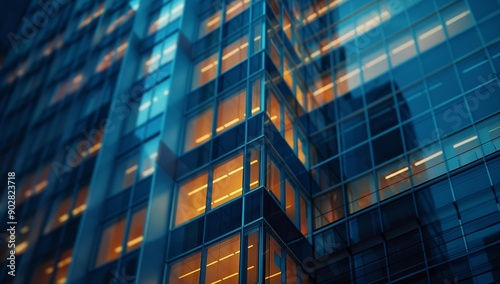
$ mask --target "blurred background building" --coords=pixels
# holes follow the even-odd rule
[[[0,71],[1,138],[0,149],[2,177],[7,181],[7,172],[16,171],[17,203],[16,278],[7,275],[7,234],[2,234],[0,283],[440,283],[500,283],[500,2],[495,0],[321,0],[315,1],[293,0],[110,0],[104,1],[32,0],[18,29],[5,34],[12,46]],[[7,193],[2,189],[1,218],[6,221]]]

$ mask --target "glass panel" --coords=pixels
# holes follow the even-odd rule
[[[124,234],[125,227],[125,223],[126,219],[122,218],[115,223],[110,225],[103,231],[100,244],[97,258],[96,263],[96,267],[116,259],[119,257],[122,250],[122,245]]]
[[[282,274],[281,267],[282,257],[281,248],[279,244],[275,240],[272,236],[268,235],[268,239],[266,251],[266,256],[265,279],[265,284],[281,284],[281,272]]]
[[[246,283],[258,283],[259,251],[259,231],[252,233],[248,235],[247,260],[247,279]]]
[[[339,188],[331,191],[323,195],[319,196],[314,199],[315,211],[315,228],[319,228],[327,224],[334,222],[339,219],[344,218],[344,210],[343,206],[344,204],[342,190],[343,189]]]
[[[376,189],[371,175],[368,175],[352,182],[347,185],[347,189],[349,204],[350,212],[353,213],[365,208],[375,203],[376,203]]]
[[[187,124],[185,146],[185,152],[205,142],[211,138],[212,134],[212,129],[213,109],[208,109],[200,114],[188,120]]]
[[[300,225],[301,233],[305,236],[307,236],[308,232],[308,220],[307,215],[308,217],[307,207],[308,209],[307,203],[304,197],[302,196],[300,196]]]
[[[127,243],[127,252],[135,249],[139,247],[140,247],[141,244],[143,240],[143,233],[146,216],[146,208],[144,208],[134,213],[131,221]]]
[[[254,30],[253,47],[253,53],[256,53],[262,49],[262,23],[256,23],[258,24],[254,25],[253,32]]]
[[[72,248],[65,251],[61,254],[59,262],[57,264],[57,270],[54,281],[55,284],[59,284],[66,283],[67,281],[67,274],[69,270],[69,267],[72,261],[72,254],[73,250]]]
[[[285,206],[285,210],[288,216],[292,221],[292,222],[296,224],[296,205],[295,190],[289,182],[289,180],[285,181],[285,202],[286,202]]]
[[[260,150],[261,149],[257,148],[252,150],[250,160],[250,187],[249,185],[250,190],[254,189],[260,185]]]
[[[240,62],[247,58],[248,48],[247,50],[248,44],[248,38],[245,34],[245,36],[237,40],[229,45],[223,49],[222,60],[221,73],[226,71]]]
[[[314,107],[320,106],[332,100],[333,100],[334,96],[333,89],[334,84],[330,75],[328,74],[323,76],[321,77],[323,78],[318,79],[314,84],[312,95],[310,99]]]
[[[117,172],[118,172],[112,194],[114,194],[133,185],[135,181],[136,174],[138,167],[137,163],[138,161],[137,154],[132,155],[134,156],[130,156],[120,162],[117,167]]]
[[[86,210],[86,203],[89,187],[87,186],[83,187],[85,188],[80,189],[76,198],[76,200],[72,210],[72,214],[73,216],[77,216]]]
[[[217,134],[218,133],[230,128],[234,125],[241,122],[245,120],[246,95],[246,90],[238,92],[237,94],[225,99],[219,103],[216,130]]]
[[[169,283],[188,284],[195,284],[200,282],[201,253],[196,253],[196,254],[186,258],[174,264],[170,269]]]
[[[367,82],[373,79],[386,72],[388,69],[387,55],[384,49],[380,48],[380,49],[374,51],[362,57],[363,70],[363,74],[365,82]]]
[[[289,255],[287,253],[286,264],[286,283],[289,284],[294,284],[298,283],[298,278],[297,271],[298,273],[297,266],[297,265]]]
[[[236,284],[238,283],[240,251],[240,236],[239,234],[212,246],[208,248],[207,254],[205,283],[232,283]]]
[[[403,35],[389,43],[390,56],[391,60],[392,66],[395,67],[408,60],[416,56],[416,52],[415,43],[411,34],[409,33]]]
[[[46,284],[50,283],[51,278],[54,271],[54,261],[55,260],[51,259],[49,260],[44,262],[40,264],[36,270],[36,272],[32,279],[32,283],[41,284]]]
[[[446,167],[444,161],[443,152],[439,146],[435,144],[431,145],[424,150],[418,151],[410,156],[411,167],[412,175],[412,179],[415,186],[422,183],[434,178],[446,172]]]
[[[284,128],[285,126],[284,133],[285,139],[291,148],[294,149],[294,133],[293,124],[291,119],[290,116],[286,110],[284,113]]]
[[[380,190],[380,200],[385,200],[385,199],[400,193],[410,188],[409,168],[404,160],[402,160],[392,164],[378,171],[378,182]]]
[[[268,98],[267,112],[271,120],[278,130],[280,130],[281,129],[280,124],[281,117],[280,108],[280,104],[274,93],[271,92]]]
[[[290,41],[292,38],[292,33],[293,27],[292,29],[292,24],[289,17],[286,13],[284,13],[283,22],[283,30]]]
[[[206,19],[201,23],[199,31],[199,38],[200,38],[211,32],[220,26],[220,20],[221,12],[219,11],[217,12]]]
[[[278,168],[273,160],[268,156],[267,168],[266,175],[267,173],[266,180],[266,187],[279,199],[277,200],[281,200],[281,194],[280,196],[281,188],[280,190],[281,178],[281,172]]]
[[[154,173],[156,165],[156,161],[158,154],[159,138],[150,141],[145,144],[142,149],[141,158],[141,173],[140,177],[141,179],[149,176]]]
[[[213,172],[212,193],[212,198],[211,207],[215,208],[236,198],[242,194],[243,166],[243,154],[239,154],[239,155],[233,158],[214,168]]]
[[[195,65],[193,72],[192,90],[214,79],[217,73],[217,69],[218,59],[217,61],[218,54],[216,53],[206,59]]]
[[[251,111],[251,115],[252,115],[260,111],[261,110],[260,106],[261,90],[261,78],[259,78],[255,80],[252,85],[252,96]]]
[[[248,8],[250,1],[251,0],[236,0],[227,5],[226,10],[226,16],[225,20],[226,22],[230,20],[239,14],[243,11]]]
[[[179,186],[179,192],[177,204],[175,226],[185,222],[190,220],[204,213],[206,208],[206,197],[208,174],[203,172],[202,174],[190,180],[185,182]]]
[[[56,228],[57,228],[66,222],[69,218],[69,213],[72,199],[71,196],[70,196],[55,204],[51,218],[49,219],[47,224],[45,228],[45,233],[47,233]]]
[[[443,21],[445,22],[445,26],[448,33],[449,37],[452,37],[467,29],[473,25],[473,21],[472,16],[464,2],[459,2],[443,12]]]
[[[443,28],[437,17],[434,17],[421,24],[416,28],[416,36],[418,40],[418,45],[421,53],[427,50],[444,41],[445,39]]]

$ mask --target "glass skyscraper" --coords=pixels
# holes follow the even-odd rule
[[[0,70],[1,173],[4,185],[1,198],[0,283],[471,283],[500,283],[500,2],[496,0],[132,0],[73,1],[65,0],[33,0],[18,30],[7,34],[12,47]],[[15,172],[15,207],[12,214],[6,183]],[[15,214],[15,249],[12,255],[9,218]],[[10,256],[15,255],[15,277],[9,274]]]

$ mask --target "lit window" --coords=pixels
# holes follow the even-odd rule
[[[192,90],[199,86],[203,85],[208,82],[214,79],[217,73],[217,65],[218,63],[217,58],[218,54],[216,53],[206,59],[195,65],[193,72]]]
[[[298,267],[297,265],[290,256],[291,255],[287,254],[286,261],[286,283],[289,284],[294,284],[299,283],[298,272]]]
[[[176,226],[183,223],[188,221],[202,214],[206,211],[206,198],[207,190],[208,174],[204,173],[190,180],[183,183],[179,186],[176,212],[175,223]]]
[[[108,52],[102,57],[97,66],[95,71],[97,72],[101,72],[105,70],[111,66],[113,61],[114,60],[118,61],[122,58],[128,46],[128,42],[123,42],[121,45],[116,48],[116,50],[113,49]]]
[[[323,75],[320,79],[315,82],[314,85],[311,101],[315,107],[320,106],[334,99],[334,93],[333,91],[334,89],[334,84],[330,75],[328,73],[327,75]]]
[[[292,120],[290,117],[290,116],[286,110],[284,113],[284,128],[285,126],[284,133],[285,139],[293,151],[294,147],[294,132]]]
[[[304,197],[301,194],[300,199],[300,229],[303,235],[306,236],[307,236],[308,232],[308,217],[307,219],[308,213],[307,211],[308,205]]]
[[[283,22],[283,30],[290,41],[292,38],[292,24],[289,17],[286,13],[284,13]]]
[[[140,178],[142,179],[147,177],[151,175],[155,172],[156,164],[156,162],[158,154],[159,138],[157,138],[148,142],[143,146],[141,156],[141,169]]]
[[[141,244],[143,240],[143,236],[144,226],[146,214],[146,208],[143,208],[133,214],[129,230],[127,245],[126,251],[128,252],[140,247]]]
[[[261,149],[257,148],[251,151],[250,166],[250,190],[254,189],[260,185],[260,150]]]
[[[273,92],[272,94],[272,91],[268,97],[267,108],[267,112],[272,122],[276,127],[279,131],[281,129],[280,122],[281,118],[280,103]]]
[[[355,66],[347,66],[346,68],[338,71],[336,75],[337,94],[340,96],[344,94],[353,90],[361,85],[360,69]]]
[[[416,32],[416,36],[418,40],[418,45],[421,53],[427,50],[444,41],[445,37],[444,33],[443,28],[437,17],[433,17],[433,18],[426,21],[415,28]]]
[[[248,8],[250,1],[251,0],[236,0],[227,5],[226,10],[226,19],[225,17],[226,22],[230,20],[239,14],[243,11]]]
[[[110,34],[116,30],[119,27],[125,23],[133,16],[135,12],[133,8],[130,8],[125,14],[120,16],[113,21],[108,27],[106,31],[106,34]]]
[[[55,277],[55,281],[52,283],[59,284],[66,283],[67,281],[67,276],[69,269],[69,267],[72,261],[72,257],[73,249],[69,249],[64,251],[61,255],[59,259],[59,262],[57,262],[57,271]],[[50,272],[50,268],[49,270],[46,270],[46,272]]]
[[[296,223],[296,205],[295,190],[292,186],[289,181],[285,181],[285,202],[286,202],[285,206],[285,210],[288,216],[292,221],[294,223]]]
[[[112,195],[117,193],[132,186],[135,182],[138,169],[138,158],[137,152],[120,160],[116,164],[116,171],[115,169],[116,174],[113,175],[113,181],[111,190],[109,194]]]
[[[445,23],[445,27],[449,36],[452,37],[464,31],[473,25],[473,21],[472,16],[465,3],[459,2],[443,12],[442,14],[443,20]]]
[[[299,137],[297,137],[297,152],[299,160],[305,165],[306,165],[307,159],[306,160],[307,151],[307,147],[304,141],[305,141],[303,138]],[[300,136],[300,133],[299,134]]]
[[[99,266],[108,262],[112,261],[116,259],[120,256],[122,248],[123,238],[124,236],[126,219],[124,217],[118,221],[108,226],[104,231],[101,238],[98,254],[96,262],[96,266]]]
[[[278,199],[279,200],[281,200],[281,172],[269,155],[268,158],[266,176],[266,185],[267,189],[271,191]]]
[[[212,125],[213,113],[212,109],[208,109],[198,115],[188,120],[186,130],[186,136],[185,141],[184,150],[187,151],[207,141],[211,138],[212,134]]]
[[[278,284],[282,283],[281,278],[282,271],[281,270],[281,264],[282,254],[280,246],[271,235],[267,235],[266,250],[266,258],[265,265],[266,263],[265,272],[265,284]]]
[[[416,51],[415,42],[411,34],[408,33],[394,40],[389,44],[390,56],[391,61],[393,68],[403,63],[412,58],[416,55]]]
[[[363,74],[365,82],[369,81],[376,78],[387,71],[389,67],[385,50],[380,48],[373,52],[369,54],[362,57],[362,64]]]
[[[211,207],[215,208],[239,196],[241,196],[242,192],[243,170],[243,154],[239,154],[239,155],[221,164],[214,168],[213,172],[212,191],[212,198]]]
[[[415,186],[432,179],[443,174],[447,172],[446,165],[444,161],[444,155],[442,150],[440,146],[436,145],[431,145],[425,149],[427,150],[418,151],[410,156],[412,178],[414,186]]]
[[[169,283],[188,284],[200,283],[201,258],[201,253],[197,253],[184,259],[174,264],[170,269]]]
[[[240,247],[240,234],[209,247],[207,253],[205,283],[232,283],[237,284],[239,279]]]
[[[146,212],[146,207],[133,213],[128,231],[128,236],[125,251],[122,246],[125,234],[126,218],[122,218],[114,223],[107,226],[103,231],[100,244],[96,262],[96,267],[116,259],[123,253],[129,252],[137,248],[142,244],[143,238],[143,234]]]
[[[343,207],[344,203],[343,198],[342,189],[335,189],[327,193],[317,197],[314,199],[315,209],[315,219],[314,224],[315,228],[319,228],[323,226],[334,222],[344,217],[344,211]]]
[[[376,189],[371,175],[367,175],[352,182],[347,185],[347,192],[349,203],[350,212],[353,213],[365,208],[375,203],[376,203]]]
[[[246,93],[246,91],[244,90],[220,102],[218,108],[218,115],[217,119],[216,132],[219,133],[224,131],[241,122],[245,119]]]
[[[409,173],[409,169],[406,165],[406,163],[402,163],[398,161],[394,164],[392,164],[378,171],[378,180],[380,191],[380,200],[384,200],[390,197],[410,188]]]
[[[261,50],[262,48],[262,23],[257,23],[253,28],[253,53],[255,53]]]
[[[45,261],[39,265],[33,277],[32,283],[43,284],[47,284],[51,283],[51,278],[54,271],[54,259],[50,259]]]
[[[53,211],[49,220],[45,228],[45,233],[46,233],[56,228],[57,228],[63,224],[69,219],[69,215],[71,204],[71,196],[70,196],[55,204],[57,206],[54,206]]]
[[[246,283],[258,283],[258,275],[259,253],[259,231],[252,233],[248,235],[247,258],[247,279]]]
[[[261,79],[259,78],[252,83],[252,99],[251,114],[249,115],[252,115],[259,112],[261,110],[260,106],[261,90]]]
[[[246,35],[227,46],[223,50],[222,57],[221,74],[247,58],[248,48],[248,39]]]
[[[221,12],[219,11],[212,15],[208,18],[201,22],[200,28],[199,31],[199,38],[200,38],[211,32],[216,29],[220,26],[221,17]]]
[[[89,188],[90,187],[86,186],[80,190],[77,195],[77,197],[75,201],[75,203],[71,212],[73,216],[77,216],[84,212],[85,211],[87,206],[86,203]]]
[[[279,69],[281,68],[281,64],[280,53],[273,40],[271,40],[270,48],[270,52],[271,58],[276,67]]]
[[[283,74],[285,82],[292,91],[293,91],[293,74],[292,70],[289,65],[289,61],[286,55],[284,58],[284,70]]]
[[[148,32],[150,35],[162,29],[167,26],[168,22],[169,24],[170,12],[167,10],[169,9],[162,9],[162,11],[158,16],[158,17],[150,26],[148,30]]]

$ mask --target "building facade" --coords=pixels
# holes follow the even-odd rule
[[[19,29],[8,35],[13,47],[0,70],[1,137],[2,175],[15,171],[16,203],[15,277],[8,275],[9,235],[2,236],[0,282],[9,283],[500,283],[500,2],[493,0],[321,0],[315,1],[293,0],[129,0],[82,1],[50,0],[33,1]],[[1,196],[3,220],[7,220],[7,192]]]

